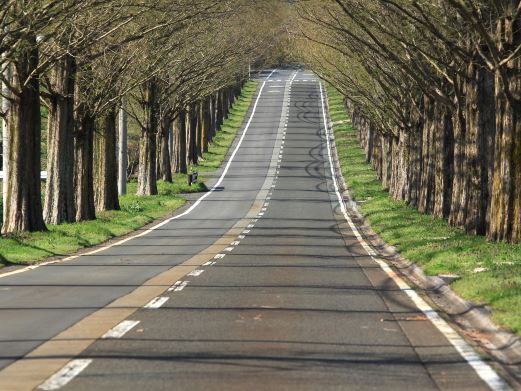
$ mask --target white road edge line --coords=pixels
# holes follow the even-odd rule
[[[126,320],[124,320],[104,334],[101,338],[102,339],[109,339],[120,338],[124,336],[124,335],[138,324],[140,323],[140,321]]]
[[[38,389],[47,391],[54,390],[61,388],[67,384],[75,377],[83,371],[94,360],[90,359],[76,359],[72,360],[38,387]]]
[[[160,297],[156,297],[147,303],[143,308],[148,309],[158,309],[169,300],[169,297],[164,297],[158,296]]]
[[[485,363],[473,349],[442,317],[431,307],[400,277],[396,273],[388,264],[377,258],[377,254],[373,250],[365,241],[352,221],[348,213],[337,183],[331,152],[330,139],[330,133],[327,121],[325,107],[325,101],[322,84],[320,82],[320,93],[324,127],[326,134],[327,150],[334,187],[342,213],[359,242],[366,251],[398,286],[401,290],[405,292],[414,303],[447,339],[475,371],[480,378],[494,391],[512,390],[509,386],[489,365]]]
[[[260,87],[259,92],[253,106],[251,114],[245,126],[241,136],[226,165],[221,175],[216,183],[209,191],[205,193],[192,205],[184,212],[169,218],[146,230],[139,233],[113,243],[82,254],[70,256],[65,258],[53,261],[45,262],[1,274],[0,273],[0,278],[5,278],[5,277],[21,273],[41,267],[64,262],[84,256],[91,255],[122,244],[130,240],[146,235],[176,219],[187,215],[193,211],[202,201],[214,192],[219,189],[221,184],[225,177],[246,135],[254,116],[263,91],[270,78],[276,70],[275,68],[266,78]]]

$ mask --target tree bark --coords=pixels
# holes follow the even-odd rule
[[[504,240],[515,242],[521,241],[521,60],[520,56],[516,56],[506,63],[503,68],[496,71],[495,80],[496,126],[494,165],[492,176],[492,190],[490,208],[490,224],[488,230],[488,238],[495,241]],[[518,16],[518,19],[501,18],[497,24],[497,40],[500,47],[507,53],[511,53],[521,43],[521,22]],[[508,4],[511,14],[514,14],[517,1],[509,0]]]
[[[422,170],[420,180],[420,191],[418,201],[418,210],[423,213],[432,213],[434,208],[435,180],[435,155],[434,151],[435,147],[434,114],[434,101],[430,98],[426,96],[424,99],[424,119],[422,133]]]
[[[157,173],[157,177],[162,180],[168,182],[172,182],[172,171],[170,154],[169,147],[169,143],[171,131],[171,121],[169,116],[165,115],[162,119],[160,129],[158,133],[158,156]]]
[[[96,219],[94,199],[93,170],[93,138],[95,122],[93,115],[88,110],[84,104],[79,104],[75,111],[74,146],[74,157],[75,163],[74,178],[76,217],[76,221],[84,221]],[[77,94],[79,93],[77,87]]]
[[[173,172],[187,174],[187,162],[186,139],[187,141],[186,132],[186,110],[181,110],[175,122],[174,131],[175,136],[174,157]]]
[[[75,218],[74,189],[73,184],[74,168],[73,121],[75,81],[76,75],[76,62],[73,56],[66,55],[54,65],[50,76],[51,84],[51,96],[49,100],[47,150],[47,175],[44,210],[44,219],[47,224],[59,224],[65,222],[73,222]]]
[[[450,204],[452,192],[454,145],[453,139],[452,114],[448,107],[438,102],[434,102],[434,147],[434,154],[435,176],[433,215],[441,218],[448,217],[450,210]]]
[[[42,211],[40,174],[41,168],[40,149],[41,133],[39,76],[36,70],[39,59],[39,54],[36,44],[36,36],[30,36],[27,40],[27,47],[11,64],[11,84],[17,93],[13,97],[8,115],[9,158],[9,168],[7,184],[6,205],[6,214],[2,228],[2,234],[25,231],[37,231],[46,230]]]
[[[143,103],[144,121],[141,131],[139,154],[138,185],[137,194],[142,196],[149,195],[157,195],[156,160],[156,137],[158,125],[157,88],[155,80],[151,80],[145,84],[145,99]]]
[[[188,146],[188,163],[195,166],[198,162],[198,155],[197,136],[198,116],[197,103],[193,103],[189,105],[189,110],[187,118]]]
[[[96,130],[94,134],[94,193],[95,207],[97,211],[120,210],[119,202],[117,180],[118,179],[116,151],[116,123],[117,115],[116,110],[114,107],[103,114],[96,124]]]

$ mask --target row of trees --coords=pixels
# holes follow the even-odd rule
[[[138,195],[153,195],[157,193],[156,179],[172,180],[172,172],[186,172],[188,164],[197,163],[222,122],[247,75],[248,62],[264,60],[275,41],[276,29],[270,28],[270,19],[261,17],[273,1],[227,0],[160,0],[152,2],[120,0],[3,0],[0,9],[0,63],[3,99],[8,103],[1,113],[4,120],[4,148],[9,152],[4,162],[4,218],[2,233],[45,230],[46,225],[94,219],[96,211],[118,209],[116,145],[118,112],[121,121],[128,115],[139,125]],[[47,179],[43,198],[40,181],[41,125],[41,105],[47,106]]]
[[[486,234],[490,240],[521,242],[521,0],[488,1],[482,0],[339,0],[317,1],[312,0],[298,5],[298,24],[300,36],[299,54],[315,70],[343,93],[370,163],[375,167],[383,184],[394,198],[404,200],[422,212],[448,218],[449,223],[474,234]]]

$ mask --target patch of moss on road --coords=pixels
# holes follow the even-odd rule
[[[486,304],[492,307],[494,320],[499,324],[512,330],[521,336],[521,245],[488,242],[484,237],[468,235],[462,230],[448,226],[447,221],[422,214],[400,201],[393,200],[383,189],[372,167],[366,163],[363,149],[359,145],[356,130],[351,126],[343,104],[342,97],[334,88],[329,87],[328,91],[331,117],[343,176],[354,199],[359,202],[361,211],[367,218],[376,232],[388,243],[396,247],[404,257],[421,265],[427,274],[432,275],[451,273],[459,275],[461,279],[452,283],[451,287],[463,297],[478,304]]]

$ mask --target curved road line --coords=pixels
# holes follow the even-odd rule
[[[205,193],[191,206],[184,212],[169,218],[140,233],[137,233],[126,238],[113,243],[82,254],[74,255],[57,260],[40,263],[16,270],[0,274],[0,278],[3,278],[32,270],[42,266],[45,266],[60,263],[78,258],[82,256],[92,255],[105,250],[122,244],[132,239],[146,235],[151,232],[174,220],[187,215],[193,211],[202,201],[215,191],[216,191],[224,179],[244,139],[255,114],[257,106],[266,83],[276,70],[275,68],[266,78],[261,86],[253,107],[252,112],[242,134],[219,179],[213,187],[209,191]]]

